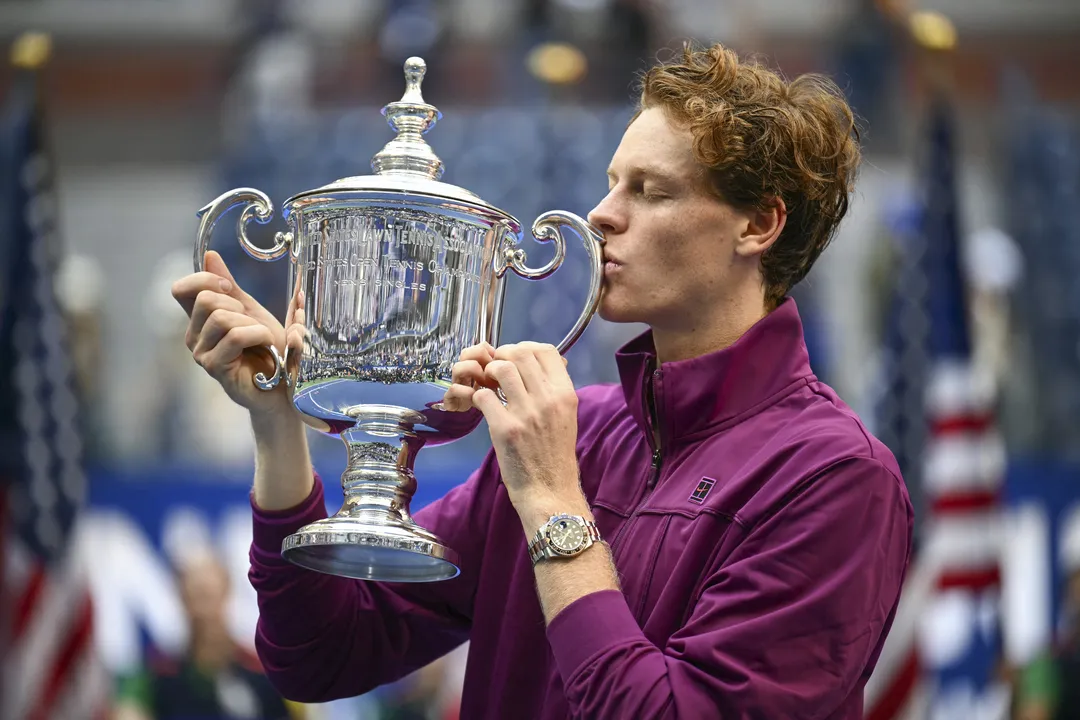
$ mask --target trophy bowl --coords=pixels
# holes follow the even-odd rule
[[[540,215],[530,229],[535,240],[554,243],[554,257],[541,267],[528,267],[518,220],[466,190],[440,181],[444,166],[423,137],[442,114],[422,99],[420,85],[427,66],[415,56],[405,62],[406,90],[401,100],[382,109],[396,135],[372,160],[373,175],[350,177],[289,197],[281,209],[290,230],[276,234],[273,248],[256,248],[245,235],[248,222],[268,223],[273,217],[273,204],[263,192],[245,187],[226,192],[201,210],[193,264],[201,272],[214,226],[224,214],[239,206],[237,238],[248,255],[266,262],[289,256],[289,293],[303,290],[304,344],[298,364],[268,346],[273,374],[258,373],[254,381],[261,390],[292,389],[294,404],[311,427],[344,440],[349,458],[341,479],[345,503],[337,514],[302,528],[284,540],[281,555],[292,563],[317,571],[366,580],[421,582],[453,578],[461,571],[458,553],[412,519],[409,506],[417,485],[413,465],[420,448],[456,440],[474,430],[483,418],[478,411],[448,412],[439,404],[451,382],[451,370],[463,349],[484,341],[498,347],[507,270],[532,281],[547,277],[562,264],[566,251],[563,229],[570,229],[583,241],[590,263],[590,283],[585,307],[558,348],[563,353],[578,339],[596,310],[602,287],[602,236],[581,217],[557,210]]]

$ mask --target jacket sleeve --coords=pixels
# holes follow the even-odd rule
[[[282,539],[307,524],[326,516],[322,482],[317,477],[312,495],[298,508],[278,513],[263,512],[252,502],[254,522],[249,578],[257,594],[260,615],[254,645],[270,681],[285,698],[302,702],[320,702],[361,694],[381,684],[394,681],[440,657],[467,640],[471,626],[473,601],[496,481],[494,456],[491,452],[481,467],[464,483],[416,514],[416,521],[442,539],[461,556],[461,573],[455,578],[433,583],[386,583],[355,580],[306,570],[284,560],[280,554]]]
[[[787,718],[792,720],[828,717],[863,682],[867,665],[875,659],[892,618],[911,549],[912,510],[900,480],[878,461],[860,457],[835,464],[804,485],[802,491],[771,517],[752,528],[719,567],[711,569],[686,623],[660,648],[647,641],[620,591],[603,591],[580,598],[552,620],[548,629],[548,640],[576,718]]]

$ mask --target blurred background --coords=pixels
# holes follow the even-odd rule
[[[423,96],[445,115],[426,138],[446,164],[445,179],[528,222],[547,209],[587,213],[605,192],[605,168],[632,111],[634,75],[689,40],[724,43],[792,76],[822,72],[839,82],[861,119],[865,159],[851,213],[810,276],[796,290],[814,368],[898,455],[918,512],[917,550],[896,624],[867,692],[867,718],[1080,718],[1080,226],[1072,216],[1080,205],[1080,3],[1064,0],[1,0],[0,35],[13,57],[0,70],[4,110],[0,261],[0,479],[4,479],[5,665],[2,718],[155,718],[147,677],[173,677],[184,660],[232,648],[249,657],[257,612],[246,578],[252,450],[246,417],[193,362],[182,341],[186,317],[170,296],[170,283],[190,271],[198,208],[236,185],[259,187],[277,201],[342,177],[369,174],[371,157],[393,136],[379,110],[402,95],[402,61],[417,54],[428,62]],[[465,656],[464,648],[416,676],[362,698],[309,707],[275,705],[250,662],[240,688],[215,688],[234,717],[256,717],[251,704],[305,718],[454,718]],[[585,255],[571,242],[568,261],[551,279],[536,283],[511,278],[503,339],[557,341],[584,302]],[[464,440],[420,454],[415,510],[465,479],[489,446],[483,427]],[[263,264],[243,255],[229,220],[213,241],[242,285],[280,316],[287,300],[285,263]],[[569,357],[577,385],[615,380],[613,350],[642,329],[594,321]],[[311,435],[316,466],[332,489],[346,459],[339,441]],[[255,242],[268,246],[282,223],[252,228]],[[548,250],[526,240],[534,265]]]

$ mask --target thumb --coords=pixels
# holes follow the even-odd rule
[[[304,323],[304,293],[302,289],[302,274],[297,273],[296,283],[291,296],[286,313],[286,318],[285,327],[288,328],[295,323]]]

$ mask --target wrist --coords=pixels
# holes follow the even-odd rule
[[[585,497],[578,490],[573,493],[556,494],[552,493],[534,494],[522,497],[513,503],[521,521],[526,536],[531,539],[538,529],[553,516],[561,514],[578,515],[589,521],[594,520],[591,510]]]
[[[305,500],[310,494],[314,480],[306,434],[306,426],[297,410],[291,408],[286,412],[251,413],[251,421],[255,442],[255,471],[253,492],[256,506],[265,511],[279,511],[294,508]]]
[[[277,446],[284,442],[295,442],[297,436],[305,437],[305,425],[299,412],[291,404],[286,407],[281,407],[270,410],[248,411],[256,446],[272,445]]]

